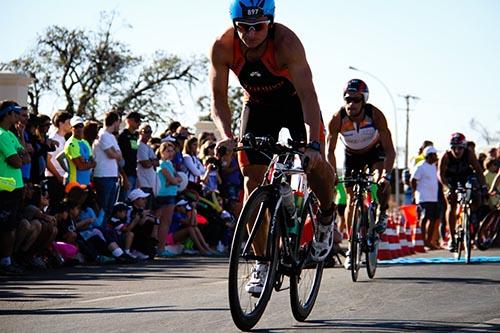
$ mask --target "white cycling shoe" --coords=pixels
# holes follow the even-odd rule
[[[246,283],[245,290],[249,293],[258,295],[262,292],[269,268],[267,264],[257,263],[252,270],[252,274],[251,278],[247,284]]]
[[[311,258],[315,261],[319,262],[324,261],[330,252],[333,245],[334,239],[333,240],[334,229],[335,223],[333,222],[328,225],[324,225],[318,222],[317,231],[313,239],[311,250]]]

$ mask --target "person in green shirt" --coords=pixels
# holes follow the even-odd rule
[[[23,198],[24,185],[22,177],[21,167],[23,163],[23,158],[27,153],[15,135],[10,130],[18,120],[18,116],[21,111],[21,107],[15,101],[2,101],[0,104],[0,177],[11,178],[15,180],[14,190],[10,191],[0,190],[0,274],[5,275],[15,275],[22,274],[23,269],[12,261],[11,257],[13,252],[15,237],[15,231],[19,223],[18,214],[20,204]]]

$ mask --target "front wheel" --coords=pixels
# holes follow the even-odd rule
[[[368,239],[366,255],[366,262],[367,274],[370,279],[373,279],[375,275],[377,266],[377,258],[378,254],[379,238],[378,234],[374,231],[375,221],[375,215],[374,211],[370,209],[369,212],[369,216],[370,220],[369,227]]]
[[[465,262],[468,264],[470,263],[472,247],[470,217],[469,213],[464,213],[462,222],[463,224],[463,240],[465,253],[464,254],[465,258]]]
[[[260,187],[253,192],[248,199],[240,215],[235,231],[231,248],[229,268],[228,292],[231,315],[236,326],[243,331],[247,331],[257,324],[263,313],[271,296],[278,262],[279,230],[279,223],[274,223],[277,215],[276,200],[273,187]],[[261,293],[250,293],[247,289],[257,264],[268,266]]]
[[[358,275],[361,265],[361,243],[362,237],[361,230],[363,218],[363,213],[362,202],[357,201],[355,205],[355,209],[351,226],[352,229],[350,243],[351,277],[353,282],[357,282]]]
[[[310,254],[312,243],[312,237],[308,237],[315,233],[310,229],[317,225],[316,218],[318,211],[318,201],[312,192],[304,204],[304,208],[301,217],[301,222],[294,251],[295,253],[296,264],[295,271],[290,274],[290,297],[291,307],[294,318],[298,321],[305,321],[311,312],[318,294],[321,282],[324,262],[317,262],[313,261]]]

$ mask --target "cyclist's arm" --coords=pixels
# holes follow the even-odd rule
[[[382,145],[385,155],[384,163],[383,165],[384,169],[381,176],[382,177],[386,174],[390,175],[394,164],[396,154],[391,135],[391,133],[388,127],[386,118],[381,111],[374,107],[373,106],[373,111],[374,123],[379,132],[381,145]]]
[[[318,100],[312,78],[312,73],[306,58],[305,51],[302,44],[297,36],[289,29],[281,25],[276,25],[276,32],[282,36],[279,39],[277,50],[277,64],[287,68],[291,77],[291,81],[295,88],[301,103],[309,142],[314,141],[319,141],[320,135],[321,112]]]
[[[328,134],[326,142],[327,146],[327,158],[329,163],[330,163],[334,170],[337,170],[335,152],[338,136],[340,132],[341,128],[341,116],[340,112],[336,112],[333,116],[328,125]]]
[[[224,35],[216,40],[210,51],[210,61],[209,80],[211,88],[211,115],[213,120],[223,139],[228,139],[232,138],[231,123],[231,111],[228,102],[228,91],[229,65],[232,59],[232,42],[228,30]]]

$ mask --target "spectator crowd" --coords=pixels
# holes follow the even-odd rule
[[[226,255],[241,203],[242,179],[236,157],[231,153],[216,150],[216,138],[214,133],[203,132],[197,137],[178,121],[173,121],[159,137],[154,137],[152,128],[137,111],[123,115],[113,110],[105,114],[102,123],[94,120],[86,120],[62,110],[56,112],[51,116],[29,114],[28,109],[12,101],[1,101],[0,106],[0,274],[21,274],[27,269],[44,269],[72,264],[117,262],[128,263],[160,257],[171,257],[183,253],[216,256]]]

